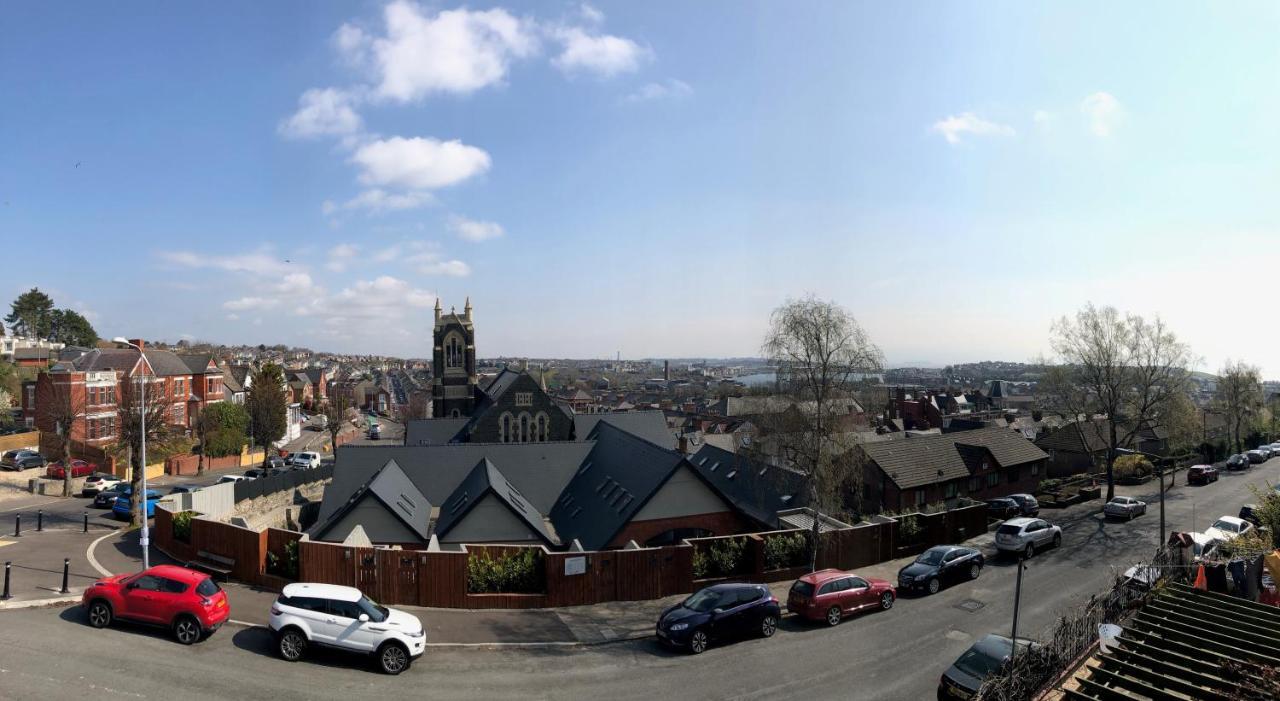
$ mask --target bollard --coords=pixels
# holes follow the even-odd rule
[[[37,532],[41,532],[43,530],[42,526],[43,522],[43,513],[42,509],[38,510],[37,517]]]
[[[62,580],[61,594],[69,594],[69,589],[68,585],[69,581],[69,558],[64,558],[64,564]]]
[[[89,513],[85,511],[83,519],[83,532],[88,534],[89,524]]]
[[[6,600],[11,598],[10,591],[10,577],[11,561],[6,561],[5,564],[4,578],[3,593],[0,597],[0,599]]]
[[[17,514],[15,518],[15,525],[14,536],[19,538],[21,527],[21,514]]]

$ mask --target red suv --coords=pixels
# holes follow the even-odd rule
[[[134,575],[118,575],[97,581],[83,593],[82,602],[88,612],[89,623],[96,628],[106,627],[116,618],[170,628],[178,642],[189,645],[214,632],[229,618],[230,610],[225,592],[206,574],[176,566],[160,565]]]
[[[1187,474],[1187,483],[1204,485],[1218,480],[1219,476],[1218,470],[1214,467],[1210,465],[1196,465],[1189,468]]]
[[[71,473],[73,478],[86,477],[91,475],[98,470],[98,465],[79,459],[73,459],[71,463]],[[50,464],[47,468],[46,473],[46,477],[53,479],[65,479],[65,473],[62,462],[58,461]]]
[[[886,610],[892,607],[896,597],[895,587],[886,580],[861,576],[836,569],[826,569],[802,576],[791,587],[787,603],[787,609],[798,616],[815,621],[823,621],[832,626],[838,625],[845,615],[872,608]]]

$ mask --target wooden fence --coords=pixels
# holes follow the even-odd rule
[[[0,436],[0,452],[5,452],[9,450],[31,448],[33,447],[38,449],[41,445],[41,433],[38,431],[28,431],[2,436]]]
[[[476,553],[498,558],[525,550],[527,546],[469,545],[458,551],[401,550],[349,546],[304,540],[301,533],[272,529],[259,533],[209,519],[194,518],[190,543],[179,542],[172,536],[172,515],[161,506],[156,509],[155,540],[159,548],[180,560],[191,560],[202,550],[235,559],[234,578],[277,589],[287,581],[266,571],[268,551],[283,559],[288,542],[298,540],[299,580],[357,587],[379,602],[399,605],[475,609],[541,608],[654,599],[685,593],[712,582],[726,580],[766,582],[791,580],[803,572],[803,567],[765,570],[764,541],[773,536],[805,532],[796,530],[686,540],[678,545],[655,548],[585,552],[554,552],[536,545],[544,564],[544,585],[539,593],[469,594],[467,584],[467,560]],[[888,518],[820,534],[818,568],[856,569],[948,542],[959,542],[986,532],[986,506],[981,504],[935,514],[915,514],[918,535],[905,545],[899,543],[900,520]],[[730,538],[746,539],[748,547],[735,574],[719,580],[694,578],[694,551]]]

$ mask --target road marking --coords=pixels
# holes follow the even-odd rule
[[[92,567],[105,577],[110,577],[114,575],[102,566],[96,559],[93,554],[96,547],[100,542],[114,535],[118,535],[118,531],[112,531],[92,541],[86,551],[86,559]]]
[[[14,544],[18,541],[8,540],[6,541],[0,541],[0,547],[2,547]]]

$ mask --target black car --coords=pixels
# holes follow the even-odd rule
[[[698,591],[679,604],[666,610],[660,615],[656,632],[659,641],[669,646],[686,649],[695,654],[701,653],[713,642],[753,635],[770,638],[776,630],[781,614],[780,604],[765,585],[727,583],[710,586]]]
[[[116,500],[123,492],[129,488],[128,482],[123,482],[104,491],[98,492],[94,497],[93,505],[97,508],[112,508]]]
[[[926,591],[931,594],[937,593],[943,584],[977,579],[984,565],[984,557],[978,550],[963,546],[941,545],[930,548],[916,558],[914,562],[901,569],[898,574],[898,591]]]
[[[999,520],[1003,520],[1021,515],[1021,507],[1017,502],[1010,498],[1005,497],[986,500],[988,512],[988,518],[993,518]]]
[[[974,644],[949,667],[940,679],[937,695],[938,699],[966,699],[974,696],[987,677],[1008,664],[1013,648],[1012,640],[1003,636],[990,634]],[[1039,647],[1035,642],[1019,638],[1018,643],[1020,654],[1030,647]]]
[[[1241,508],[1238,514],[1238,518],[1250,523],[1256,528],[1262,526],[1257,514],[1258,504],[1244,504]]]
[[[271,467],[266,468],[254,468],[243,472],[244,476],[250,479],[255,479],[267,477],[272,477],[282,474],[287,470]]]
[[[1251,463],[1247,456],[1240,454],[1236,454],[1229,457],[1226,462],[1226,466],[1228,470],[1243,470],[1249,468]]]
[[[0,469],[15,471],[44,467],[46,463],[45,458],[35,451],[20,449],[6,451],[0,458]]]

